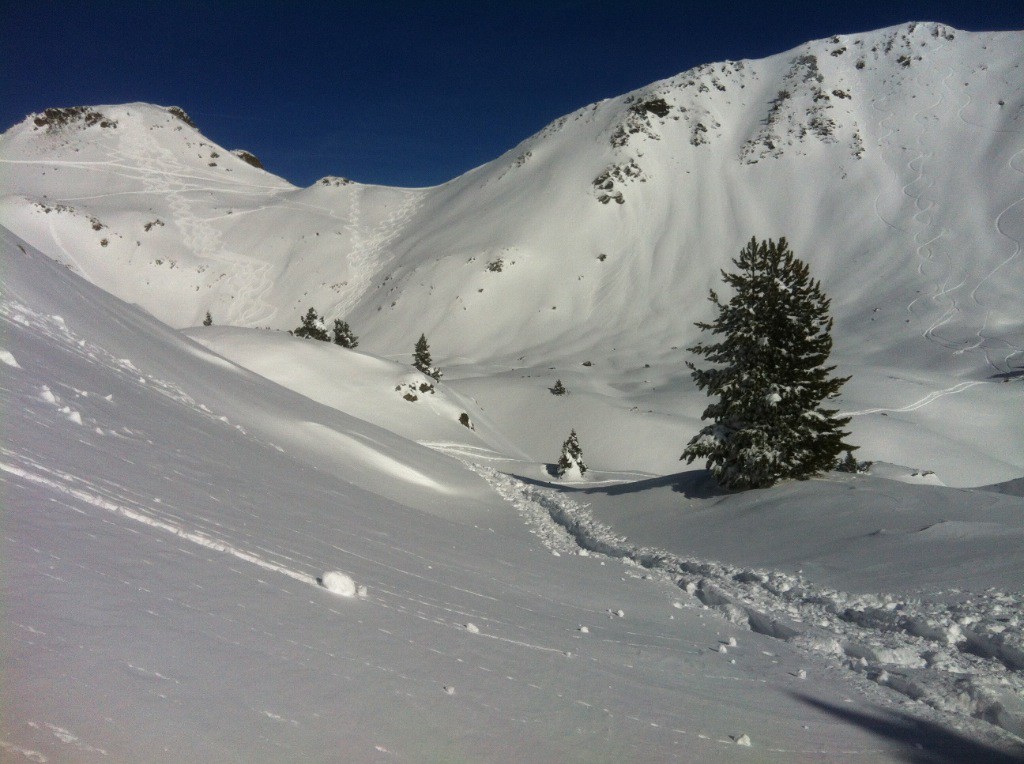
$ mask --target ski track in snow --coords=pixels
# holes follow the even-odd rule
[[[209,190],[190,182],[192,177],[180,172],[181,166],[169,150],[161,147],[147,131],[129,130],[120,135],[121,144],[113,156],[127,164],[135,161],[141,173],[140,179],[148,192],[165,197],[168,201],[175,223],[180,231],[182,243],[199,258],[226,263],[227,280],[221,290],[234,297],[228,312],[228,319],[232,324],[253,326],[271,321],[278,309],[264,298],[273,286],[271,263],[228,250],[223,244],[221,232],[195,211],[187,195]]]
[[[931,599],[883,594],[852,595],[811,584],[801,577],[681,557],[655,549],[636,547],[593,519],[584,507],[554,489],[539,487],[484,466],[467,464],[516,509],[535,535],[555,554],[597,553],[616,559],[655,580],[678,586],[730,620],[754,631],[789,642],[801,650],[822,654],[839,665],[923,703],[954,722],[958,715],[983,719],[1017,735],[1024,729],[1024,593],[1011,594],[991,589],[979,594],[954,591],[958,601],[951,605],[936,593]]]
[[[894,133],[894,128],[883,123],[894,118],[896,114],[890,109],[877,123],[877,127],[881,130],[887,131],[879,137],[878,142],[880,146],[890,145],[889,140]],[[879,210],[879,201],[884,190],[879,190],[875,197],[873,204],[874,213],[877,218],[889,228],[899,233],[904,231],[885,218]],[[881,105],[890,98],[890,94],[886,94],[872,103],[872,108],[877,111],[881,111]],[[897,174],[893,172],[894,178]]]
[[[940,244],[949,233],[944,227],[935,231],[934,216],[937,200],[927,196],[928,190],[934,188],[937,182],[926,173],[926,164],[935,156],[925,148],[929,115],[937,112],[948,97],[955,100],[955,93],[948,83],[955,73],[950,67],[940,83],[945,92],[936,94],[936,100],[914,114],[911,121],[921,127],[914,139],[915,155],[905,165],[916,176],[903,187],[903,194],[912,199],[915,212],[910,219],[917,229],[913,235],[918,261],[918,273],[934,285],[928,298],[941,312],[921,334],[924,338],[959,355],[976,351],[982,351],[986,364],[999,374],[1011,369],[1009,360],[1024,349],[1003,338],[986,336],[991,310],[986,310],[978,292],[1000,271],[1020,256],[1023,242],[1006,231],[1002,219],[1024,204],[1023,196],[1000,211],[992,225],[1012,246],[1011,254],[984,274],[973,278],[965,270],[957,274],[957,265],[947,247]],[[961,338],[943,336],[942,329],[953,326],[958,317],[963,315],[962,301],[955,296],[970,287],[967,299],[984,312],[981,326],[974,331],[976,340],[971,342]],[[917,297],[908,304],[907,311],[912,318],[915,313],[915,305],[923,298]],[[1008,162],[1010,169],[1024,173],[1014,165],[1014,159],[1024,151],[1015,153]],[[876,196],[876,216],[889,227],[900,230],[878,213]],[[879,142],[888,142],[893,133],[891,129]],[[957,112],[962,122],[968,124],[962,115],[966,103]],[[918,79],[917,90],[923,94],[926,90]],[[1001,347],[1003,355],[1000,359],[992,357]],[[890,112],[878,125],[894,115]]]
[[[178,517],[161,514],[162,510],[110,500],[110,486],[102,490],[81,479],[27,460],[1,447],[0,471],[30,484],[56,492],[89,507],[93,507],[209,550],[225,554],[266,571],[282,575],[306,585],[321,588],[318,579],[309,573],[280,563],[211,535],[188,527]],[[547,645],[508,634],[524,628],[517,623],[494,619],[493,610],[477,612],[458,605],[376,586],[371,605],[442,627],[527,650],[559,655],[571,659],[578,648],[567,628],[564,646]],[[508,500],[516,504],[547,547],[578,553],[580,549],[574,537],[551,519],[550,504],[543,504],[541,513],[531,512],[531,501],[522,502],[522,488],[518,481],[489,469],[474,468]],[[647,716],[623,715],[626,720],[647,728],[664,728],[673,734],[693,737],[731,747],[737,744],[738,736],[713,736],[684,728],[685,717],[664,709],[652,710]],[[878,755],[889,752],[885,749],[838,751],[826,749],[791,749],[771,747],[770,752],[797,755]],[[374,557],[338,549],[346,554],[420,578],[424,576],[387,565]],[[429,644],[408,638],[408,643],[430,653],[447,654]],[[129,665],[133,672],[169,680],[150,671]],[[447,588],[492,600],[484,595],[447,584]],[[59,739],[72,745],[77,739],[71,731]],[[359,660],[353,656],[332,653],[333,657],[349,660]],[[708,674],[704,678],[722,681],[736,677],[719,677]],[[631,645],[628,641],[603,639],[614,644]],[[378,665],[379,670],[394,674],[394,668]],[[602,709],[609,720],[615,717],[610,710]],[[70,509],[83,513],[87,511],[65,503]],[[229,615],[222,614],[223,621],[234,623]],[[524,682],[512,676],[506,676],[507,681]],[[478,666],[481,672],[492,673],[486,666]],[[331,612],[343,616],[342,612],[327,606]],[[597,611],[586,611],[590,617],[597,617]],[[525,683],[536,691],[543,691],[536,685]],[[443,676],[429,680],[441,684]],[[127,585],[138,586],[139,582],[125,581]],[[306,644],[308,651],[321,649]],[[474,622],[482,623],[484,630],[474,626]],[[627,564],[631,562],[627,556],[620,556]],[[440,577],[430,583],[444,583]]]
[[[77,259],[65,245],[62,237],[57,230],[56,221],[56,217],[48,216],[47,223],[47,228],[54,242],[57,246],[63,256],[63,264],[67,265],[75,272],[84,278],[88,278],[88,271],[81,266]]]
[[[904,164],[913,179],[903,185],[902,194],[912,201],[913,211],[909,218],[911,229],[903,229],[882,214],[880,206],[883,191],[877,192],[873,205],[875,216],[888,228],[898,233],[912,235],[920,275],[931,287],[929,294],[916,297],[906,306],[907,313],[912,318],[919,314],[918,304],[926,298],[939,312],[928,320],[928,326],[921,332],[924,338],[958,355],[977,351],[982,353],[986,364],[999,374],[1013,368],[1010,359],[1022,352],[1024,348],[1005,338],[987,334],[991,310],[985,310],[980,293],[1001,270],[1020,257],[1023,242],[1007,230],[1006,219],[1012,219],[1024,205],[1024,197],[1010,204],[996,216],[993,224],[998,233],[1012,244],[1012,253],[986,273],[972,278],[970,273],[962,270],[945,243],[951,232],[934,224],[938,200],[929,196],[929,191],[936,188],[936,181],[928,171],[929,163],[934,161],[934,152],[927,149],[928,124],[947,101],[954,101],[960,121],[970,125],[963,117],[963,111],[970,102],[970,95],[963,105],[957,104],[956,92],[948,83],[955,73],[951,66],[940,82],[942,92],[933,93],[917,79],[917,92],[923,96],[932,95],[932,101],[912,115],[911,123],[918,126],[912,145],[898,146],[894,142],[896,135],[891,123],[896,114],[883,104],[891,97],[887,93],[872,104],[872,108],[885,114],[878,120],[879,146],[895,154],[902,149],[912,149],[913,155]],[[983,311],[981,326],[971,330],[975,337],[971,342],[955,335],[945,336],[943,329],[956,330],[958,318],[964,317],[962,300],[956,296],[969,289],[966,299]],[[1024,174],[1013,162],[1023,151],[1012,156],[1008,164],[1012,170]],[[933,55],[945,45],[932,49]]]
[[[29,762],[35,762],[39,764],[44,764],[49,761],[47,757],[40,752],[20,747],[0,739],[0,752],[8,752],[12,757],[15,755]]]
[[[350,191],[349,222],[343,227],[351,236],[351,247],[348,257],[350,272],[346,291],[342,292],[338,310],[344,315],[351,310],[360,297],[367,293],[373,276],[383,264],[382,257],[391,243],[400,235],[406,222],[414,216],[423,202],[425,194],[416,190],[403,190],[403,200],[377,225],[371,228],[364,224],[362,212],[362,198],[367,190],[360,185]]]
[[[953,264],[943,246],[933,246],[948,234],[944,228],[936,231],[933,222],[937,200],[926,196],[928,190],[935,187],[935,180],[927,175],[925,171],[928,160],[935,156],[924,145],[929,114],[938,111],[945,99],[944,94],[938,93],[934,102],[915,112],[910,122],[920,127],[913,139],[915,155],[906,164],[906,168],[917,175],[903,187],[903,194],[913,200],[914,213],[910,219],[917,229],[913,236],[918,260],[918,274],[934,284],[933,292],[928,298],[941,310],[940,314],[923,333],[923,337],[943,346],[949,347],[935,336],[935,331],[950,321],[961,312],[953,293],[964,285],[966,278],[953,286]],[[949,92],[947,81],[954,73],[951,67],[940,83]],[[913,317],[915,304],[921,298],[916,298],[907,305],[907,313]],[[927,92],[921,81],[916,79],[916,90],[923,94]],[[930,265],[935,268],[934,276],[929,274]]]
[[[363,295],[368,293],[373,277],[385,263],[388,246],[400,236],[409,220],[414,216],[423,204],[426,195],[423,189],[388,189],[393,192],[402,194],[402,199],[378,224],[371,226],[364,221],[363,200],[368,188],[361,185],[343,187],[348,196],[348,209],[345,217],[340,217],[335,209],[302,202],[292,201],[281,206],[319,212],[331,219],[342,223],[342,229],[350,235],[350,247],[347,256],[348,273],[336,308],[337,314],[346,315]]]
[[[247,550],[176,523],[154,516],[147,511],[111,501],[95,492],[83,488],[81,479],[34,464],[31,469],[0,460],[0,471],[35,485],[58,492],[80,502],[208,549],[229,555],[265,570],[283,575],[304,584],[321,588],[318,580],[309,574],[268,560]],[[475,618],[491,628],[502,625],[480,613],[474,615],[452,607],[382,588],[375,589],[374,606],[395,611],[432,624],[520,648],[565,656],[570,660],[576,647],[566,631],[566,647],[554,647],[482,630],[466,618]],[[685,717],[660,709],[652,710],[648,716],[623,715],[625,719],[646,728],[664,728],[677,735],[691,736],[731,747],[736,745],[738,737],[711,736],[683,728]],[[832,755],[874,755],[886,753],[886,749],[861,749],[850,751],[788,749],[771,747],[773,753]],[[128,664],[133,673],[173,682],[179,681],[155,672]],[[432,654],[448,655],[430,644],[409,638],[407,643]],[[55,733],[64,743],[75,744],[78,739],[72,732]],[[506,675],[505,680],[521,683],[541,693],[543,687]],[[15,748],[0,741],[0,748],[30,756],[36,753]],[[364,661],[365,665],[390,673],[395,673],[393,668]],[[358,660],[355,656],[331,653],[331,657],[352,661]],[[81,750],[105,753],[101,749],[76,745]],[[717,680],[737,679],[733,677],[720,677],[708,674],[705,678]],[[4,449],[0,451],[6,460],[16,455]],[[221,619],[230,624],[234,622],[228,614],[221,614]],[[616,717],[610,710],[602,709],[609,720]],[[430,682],[440,685],[444,677],[433,677]],[[489,674],[493,671],[481,664],[479,671]],[[629,646],[628,643],[606,639],[602,641]],[[288,722],[264,709],[263,714]],[[304,644],[305,649],[313,651],[323,649]],[[330,612],[345,616],[342,612],[328,606]],[[398,674],[399,679],[412,682],[411,678]],[[138,586],[138,582],[125,581],[125,585]],[[264,632],[265,637],[272,638],[272,633]],[[35,761],[47,761],[43,756]],[[591,706],[578,700],[579,705]]]
[[[1021,256],[1023,240],[1013,236],[1003,229],[1003,218],[1016,209],[1016,222],[1020,231],[1024,232],[1024,196],[1022,196],[999,213],[994,222],[995,230],[1010,242],[1013,247],[1012,253],[981,279],[971,293],[970,297],[977,305],[982,306],[976,294],[983,284],[991,279],[1002,269]],[[1011,368],[1010,359],[1014,356],[1024,352],[1024,345],[1013,345],[1007,342],[1009,353],[1002,359],[1000,371],[1007,371]],[[1020,174],[1024,181],[1024,169],[1015,165],[1014,160],[1024,156],[1023,148],[1010,157],[1007,164],[1010,169]],[[978,333],[980,344],[986,340],[982,334],[983,330]],[[986,312],[986,323],[988,314]]]
[[[42,314],[14,301],[0,299],[0,316],[26,330],[63,345],[66,349],[91,363],[103,365],[119,376],[128,378],[167,398],[190,408],[205,417],[215,419],[231,426],[227,417],[217,415],[206,406],[196,401],[178,386],[142,372],[128,359],[117,357],[105,349],[77,336],[61,317]],[[240,425],[233,425],[243,435],[249,434]]]
[[[0,453],[13,461],[0,463],[0,470],[36,485],[52,489],[83,502],[206,548],[225,553],[262,568],[319,588],[319,583],[309,569],[316,571],[314,558],[302,553],[267,549],[254,538],[247,549],[215,536],[216,531],[238,533],[194,510],[188,522],[163,505],[153,506],[153,497],[131,492],[126,486],[105,482],[101,486],[73,475],[57,474],[26,457],[0,447]],[[178,387],[141,372],[129,359],[120,359],[104,349],[77,337],[62,318],[37,313],[13,301],[5,300],[0,303],[0,315],[21,327],[57,342],[81,357],[105,366],[115,373],[219,422],[230,423],[193,399]],[[451,628],[464,629],[465,619],[474,619],[513,634],[518,626],[443,600],[431,602],[382,588],[375,590],[377,606],[413,613],[418,618]],[[377,555],[365,555],[350,549],[333,547],[334,552],[411,577],[427,579],[422,575],[382,562]],[[83,425],[81,415],[64,404],[60,396],[44,385],[39,394],[40,400],[56,409],[72,422]],[[481,636],[544,652],[564,652],[560,649],[496,633]],[[490,599],[480,593],[460,588],[444,581],[429,579],[459,593]],[[407,550],[387,545],[391,553],[418,556]],[[96,428],[100,434],[125,436],[120,433]],[[364,544],[381,545],[377,539],[363,538]],[[197,528],[200,523],[208,526],[205,531]],[[236,427],[245,436],[245,428]]]
[[[885,412],[906,412],[915,411],[928,405],[945,396],[959,393],[977,385],[990,384],[984,381],[969,381],[957,384],[945,389],[932,392],[918,400],[905,406],[896,408],[887,408],[883,407],[852,411],[840,412],[837,416],[844,417],[848,416],[852,417]]]
[[[203,533],[189,529],[184,526],[156,516],[140,508],[135,508],[116,503],[98,494],[77,486],[81,481],[73,476],[46,469],[40,465],[34,465],[35,471],[5,461],[0,463],[0,470],[35,485],[57,491],[84,503],[158,530],[174,535],[181,539],[215,551],[225,553],[269,571],[279,573],[305,584],[319,586],[314,576],[269,561],[255,554]],[[0,449],[6,459],[17,455],[6,449]]]

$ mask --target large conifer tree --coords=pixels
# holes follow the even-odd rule
[[[690,462],[703,456],[711,473],[724,488],[739,489],[769,486],[782,479],[803,479],[834,467],[841,452],[853,449],[843,440],[849,433],[842,430],[850,418],[838,418],[836,410],[819,407],[823,401],[835,395],[848,378],[829,377],[835,366],[825,366],[832,348],[829,302],[818,282],[810,278],[807,265],[793,255],[785,239],[758,243],[753,237],[734,262],[736,273],[722,273],[724,281],[736,291],[728,303],[723,303],[712,289],[709,298],[719,312],[714,322],[695,325],[721,338],[712,344],[699,343],[689,350],[719,366],[702,370],[689,363],[696,386],[718,400],[707,407],[701,418],[710,421],[688,444],[681,458]]]

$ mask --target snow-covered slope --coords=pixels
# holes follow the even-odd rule
[[[976,34],[918,24],[811,43],[770,59],[709,65],[569,115],[493,162],[435,189],[386,189],[330,178],[300,190],[202,137],[182,111],[141,104],[44,111],[0,137],[0,481],[2,516],[0,758],[18,761],[506,760],[853,761],[1017,761],[1024,755],[1024,515],[1020,292],[1024,289],[1024,114],[1022,33]],[[739,494],[719,493],[700,470],[679,473],[678,456],[705,406],[684,365],[709,288],[749,236],[786,236],[833,298],[838,371],[852,375],[840,401],[872,475],[836,475]],[[287,335],[311,304],[328,319],[346,318],[361,340],[356,351]],[[570,429],[576,429],[589,468],[583,480],[554,482],[549,469]],[[421,331],[446,376],[436,385],[408,365]]]
[[[420,191],[367,187],[330,177],[307,189],[295,189],[207,141],[180,114],[142,104],[95,107],[103,119],[30,117],[3,135],[5,214],[12,228],[53,256],[65,258],[96,282],[178,326],[195,324],[208,308],[221,323],[292,328],[307,301],[328,315],[355,318],[367,343],[384,352],[404,350],[410,333],[422,326],[449,357],[516,359],[526,351],[554,353],[569,339],[600,349],[655,345],[663,350],[693,337],[692,322],[719,270],[750,236],[786,236],[834,296],[840,350],[861,361],[895,349],[928,362],[960,350],[965,367],[1006,370],[1006,357],[1021,350],[1019,318],[1007,310],[1005,298],[1022,284],[1022,149],[1021,33],[965,33],[932,24],[911,25],[815,42],[768,59],[708,65],[568,115],[493,162],[439,187]]]
[[[267,332],[265,348],[289,369],[288,384],[327,401],[326,406],[245,371],[74,276],[5,231],[0,246],[5,277],[0,294],[0,403],[4,411],[0,482],[4,496],[1,751],[11,761],[350,760],[430,759],[612,761],[643,754],[664,761],[877,761],[917,756],[1007,762],[1024,750],[1017,738],[1024,711],[1014,703],[1016,643],[996,627],[1015,629],[1013,595],[946,593],[972,625],[960,631],[933,619],[933,598],[842,597],[813,583],[819,568],[837,576],[827,522],[808,521],[785,545],[813,563],[807,580],[645,552],[602,530],[572,498],[490,467],[518,462],[493,448],[485,428],[448,432],[449,392],[404,425],[421,436],[428,413],[439,412],[433,451],[338,410],[363,407],[381,422],[398,421],[384,399],[396,370],[346,350]],[[644,542],[665,518],[667,482],[606,485],[602,513],[646,507],[661,519],[628,526]],[[834,489],[847,495],[844,513],[891,528],[899,518],[848,496],[856,482]],[[322,367],[347,370],[349,396],[325,393]],[[210,344],[229,338],[251,357],[259,336],[210,329]],[[738,503],[734,519],[760,526],[763,539],[777,522]],[[961,499],[936,492],[915,518],[936,517]],[[862,614],[848,622],[824,608],[828,596]],[[1013,557],[995,577],[975,571],[971,584],[1005,583]],[[960,548],[976,556],[989,537],[971,531]],[[801,614],[818,613],[805,631],[785,629]],[[776,594],[751,582],[788,582],[791,594]],[[1005,508],[984,518],[1015,527]],[[917,488],[895,484],[885,492],[911,497]],[[719,518],[729,502],[710,496]]]
[[[918,465],[956,486],[1011,480],[1024,471],[1024,435],[1004,415],[1021,397],[993,385],[1018,372],[1024,340],[1017,296],[1024,290],[1024,107],[1022,33],[966,33],[934,24],[911,24],[870,33],[817,41],[768,59],[708,65],[570,114],[494,161],[434,189],[395,189],[366,186],[331,177],[299,190],[204,139],[180,110],[137,104],[32,115],[0,137],[0,215],[9,229],[103,288],[179,327],[197,324],[209,309],[216,324],[293,329],[307,308],[350,321],[367,353],[404,361],[420,332],[428,334],[436,361],[497,408],[504,385],[545,376],[533,411],[551,407],[543,392],[559,376],[579,377],[583,362],[599,363],[603,372],[580,377],[575,390],[599,396],[608,409],[670,415],[673,429],[695,430],[703,403],[688,380],[685,349],[697,336],[692,321],[709,318],[706,294],[749,236],[787,238],[833,299],[835,360],[852,377],[841,406],[858,414],[852,427],[863,457]],[[644,451],[629,468],[663,473],[687,434],[656,434],[657,454]],[[617,417],[622,438],[643,444],[652,428]],[[517,445],[536,452],[532,428]],[[972,472],[963,469],[964,451],[977,455]],[[491,394],[483,377],[498,380]]]

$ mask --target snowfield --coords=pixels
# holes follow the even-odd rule
[[[1024,284],[1024,37],[917,24],[813,43],[769,59],[709,65],[568,115],[496,161],[433,189],[371,188],[332,177],[300,190],[209,142],[176,111],[139,103],[33,116],[0,136],[0,480],[2,577],[0,759],[7,761],[445,761],[1024,761],[1024,331],[1018,307]],[[871,470],[731,494],[677,460],[705,405],[684,367],[711,287],[750,234],[787,237],[834,301],[837,373],[853,375],[837,401]],[[289,336],[308,307],[352,323],[358,350]],[[550,469],[573,428],[589,470],[558,481]],[[437,384],[411,367],[413,346],[422,331],[445,377]]]

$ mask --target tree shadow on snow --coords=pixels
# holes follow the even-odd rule
[[[642,492],[667,487],[677,493],[681,493],[688,499],[707,499],[721,497],[735,493],[719,486],[707,470],[700,469],[638,481],[584,489],[584,493],[618,496]]]
[[[543,481],[520,475],[515,476],[526,483],[538,486],[551,487],[569,493],[597,494],[611,496],[620,496],[654,490],[666,487],[691,499],[706,499],[726,496],[737,492],[721,488],[706,470],[694,470],[632,482],[603,486],[567,485]],[[547,465],[547,472],[553,479],[557,478],[557,465]]]
[[[1007,382],[1016,378],[1024,377],[1024,368],[1020,369],[1017,369],[1006,372],[994,374],[989,377],[991,379],[998,379]]]
[[[792,693],[793,697],[804,703],[844,721],[862,728],[881,738],[887,739],[906,746],[907,750],[895,753],[899,759],[914,764],[959,764],[966,761],[975,764],[1012,764],[1024,760],[1024,746],[1014,753],[1003,751],[979,741],[973,740],[934,722],[916,718],[907,714],[880,711],[882,717],[831,704],[800,693]]]

